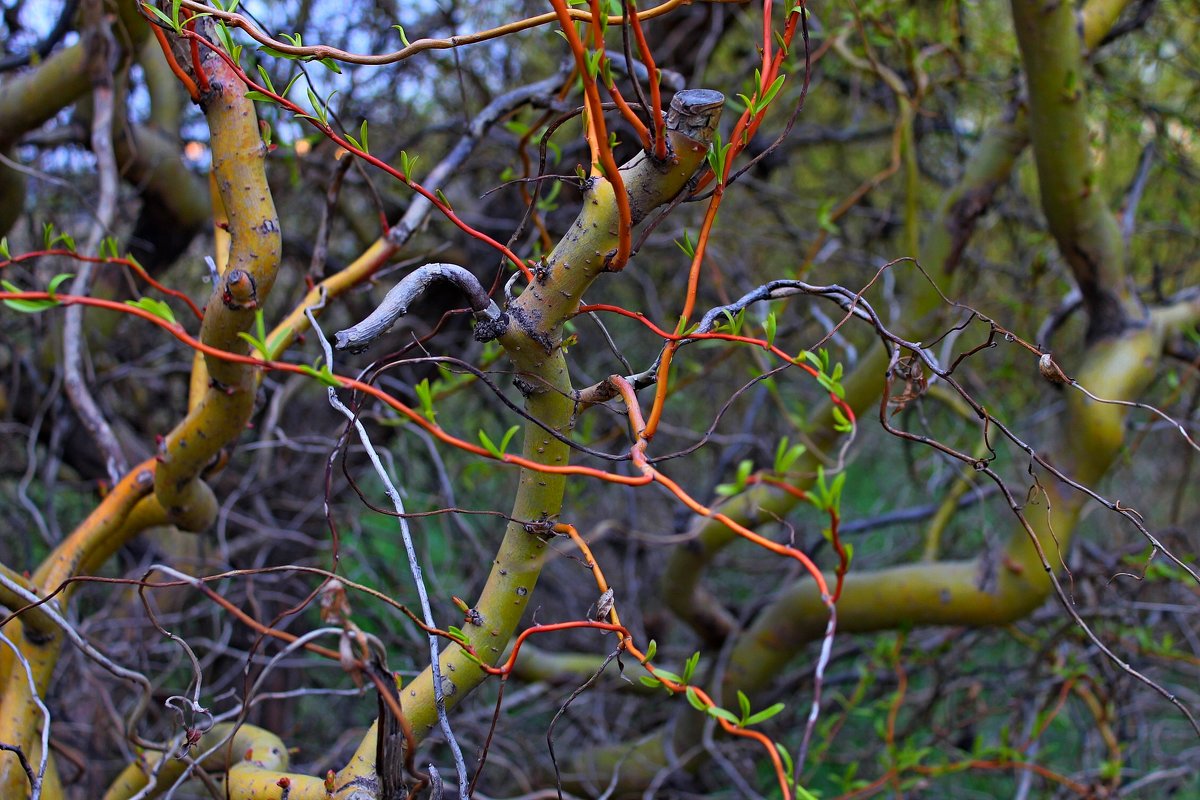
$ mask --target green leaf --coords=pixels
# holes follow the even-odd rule
[[[398,24],[391,25],[391,27],[399,32],[400,38],[405,48],[411,47],[411,44],[407,38],[404,30],[403,26]]]
[[[529,125],[519,120],[513,119],[504,123],[504,128],[511,133],[518,137],[524,137],[531,129]]]
[[[700,658],[700,652],[696,651],[692,656],[688,658],[685,664],[682,682],[689,683],[694,674]]]
[[[248,90],[244,96],[249,99],[260,102],[274,103],[275,101],[273,97],[256,90]]]
[[[676,245],[690,258],[695,258],[695,243],[690,240],[689,232],[685,229],[683,233],[683,241],[675,240]]]
[[[368,123],[365,117],[360,126],[360,136],[361,150],[365,153],[369,153],[368,134]]]
[[[835,203],[834,199],[829,199],[822,203],[819,208],[817,214],[817,222],[819,227],[828,233],[836,235],[839,231],[832,217],[832,213]]]
[[[217,37],[225,51],[232,56],[236,46],[233,41],[231,33],[227,24],[222,20],[217,20],[216,25]]]
[[[777,330],[777,322],[775,313],[773,311],[768,314],[764,324],[764,328],[766,335],[766,342],[769,348],[773,346],[775,337]]]
[[[684,683],[685,681],[677,674],[661,668],[656,668],[654,674],[660,678],[675,683]]]
[[[593,79],[597,77],[599,70],[600,60],[603,55],[603,51],[591,51],[585,54],[585,68],[589,77]]]
[[[832,502],[834,506],[835,510],[840,510],[840,502],[842,491],[847,475],[844,471],[836,475],[833,482],[830,493]]]
[[[333,72],[337,74],[342,74],[342,70],[336,61],[330,57],[319,59],[319,63],[320,63]]]
[[[824,372],[817,375],[817,380],[820,385],[832,394],[840,399],[844,399],[845,393],[844,388],[840,382]]]
[[[178,324],[170,308],[165,302],[149,297],[144,297],[137,300],[127,300],[126,305],[142,309],[163,320],[172,325]]]
[[[723,145],[719,132],[715,137],[714,142],[707,155],[708,163],[719,183],[724,181],[725,167],[728,154],[733,143]]]
[[[299,57],[276,49],[266,45],[258,45],[258,51],[270,56],[277,58],[289,60],[299,60]]]
[[[696,710],[705,711],[708,707],[699,697],[694,687],[688,686],[685,692],[688,701]]]
[[[239,332],[238,337],[249,343],[255,351],[257,351],[264,360],[269,360],[271,357],[272,350],[266,339],[265,323],[262,308],[255,310],[255,335],[244,332]]]
[[[775,80],[763,95],[762,99],[758,103],[758,109],[763,110],[771,103],[782,87],[787,75],[781,74]]]
[[[270,356],[270,350],[266,343],[246,332],[238,332],[238,337],[243,340],[249,343],[254,350],[265,360],[269,360]]]
[[[828,491],[825,478],[825,471],[823,466],[818,466],[817,471],[817,478],[813,491],[808,492],[804,497],[819,510],[824,511],[828,509]]]
[[[424,378],[413,388],[421,405],[422,412],[430,422],[436,424],[436,412],[433,405],[433,392],[428,378]]]
[[[726,721],[733,725],[739,725],[738,717],[731,712],[723,708],[715,706],[711,706],[704,709],[709,716]]]
[[[53,308],[59,304],[52,300],[5,300],[4,305],[23,314],[34,314],[45,311],[48,308]]]
[[[517,425],[512,425],[506,432],[499,446],[500,451],[504,454],[507,450],[507,447],[515,435],[521,428]]]
[[[750,716],[751,710],[751,705],[749,699],[742,690],[738,689],[737,692],[737,697],[743,720],[744,719]]]
[[[794,763],[792,757],[784,746],[778,742],[775,743],[776,748],[783,762],[786,774],[790,776],[794,773]]]
[[[774,464],[774,472],[781,475],[785,474],[806,451],[806,446],[802,444],[790,445],[789,438],[785,436],[780,441],[776,449]],[[835,412],[838,407],[834,406]]]
[[[150,3],[143,3],[143,8],[151,13],[172,29],[178,35],[182,35],[182,29],[178,20],[178,4],[173,2],[173,9],[177,18],[173,19],[165,13]]]
[[[6,236],[4,237],[0,237],[0,256],[7,260],[11,260],[11,255],[8,241]]]
[[[797,783],[794,787],[796,794],[796,800],[821,800],[818,796],[814,794],[798,784]]]
[[[848,432],[853,429],[853,425],[838,405],[832,405],[831,410],[835,423],[834,427],[837,432]]]
[[[401,170],[406,180],[411,180],[413,171],[416,163],[419,159],[419,155],[410,157],[407,152],[402,150],[400,154],[401,164]]]
[[[262,64],[256,65],[263,82],[263,84],[270,93],[276,94],[273,84],[268,72]]]
[[[101,241],[99,249],[100,258],[113,259],[119,258],[119,244],[117,238],[110,236],[106,236]]]
[[[644,675],[639,677],[640,682],[644,685],[651,688],[656,688],[662,685],[662,682],[656,678],[646,675]]]
[[[73,274],[67,273],[60,273],[62,274],[55,275],[49,282],[47,290],[53,300],[58,300],[55,296],[57,288],[65,281],[73,277]]]
[[[722,484],[715,488],[716,493],[720,496],[731,496],[739,493],[744,490],[746,486],[753,469],[753,462],[747,458],[739,462],[734,484]]]
[[[754,725],[769,719],[783,711],[786,707],[784,703],[775,703],[769,707],[752,715],[745,719],[743,726],[749,726]]]
[[[2,303],[7,307],[22,313],[37,313],[60,304],[54,300],[40,300],[6,299]],[[0,280],[0,285],[7,291],[17,293],[24,291],[7,280]]]
[[[301,372],[315,378],[324,385],[331,388],[338,388],[342,386],[341,380],[336,376],[332,372],[327,365],[323,365],[320,369],[307,365],[297,365]]]
[[[503,459],[504,455],[502,452],[489,437],[486,432],[480,429],[477,434],[478,439],[482,446],[496,459]]]
[[[643,664],[651,660],[654,656],[656,654],[657,648],[656,640],[651,639],[645,650],[645,656],[642,662]]]
[[[296,81],[304,74],[298,71],[292,77],[283,91],[279,96],[286,98],[289,94]]]

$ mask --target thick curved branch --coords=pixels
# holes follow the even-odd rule
[[[1083,30],[1071,3],[1046,4],[1040,0],[1012,0],[1012,11],[1028,89],[1031,135],[1043,212],[1062,255],[1071,268],[1089,315],[1088,335],[1091,339],[1120,333],[1128,323],[1130,298],[1125,282],[1125,250],[1117,220],[1105,204],[1093,159],[1087,114]]]
[[[272,289],[280,263],[281,237],[279,222],[265,172],[266,149],[259,131],[253,101],[246,97],[243,81],[223,59],[207,48],[199,62],[206,78],[198,82],[210,88],[201,100],[210,131],[215,185],[228,218],[229,252],[228,267],[214,286],[206,307],[199,338],[215,349],[246,355],[250,345],[238,335],[249,330]],[[200,475],[222,449],[240,437],[252,412],[258,384],[256,368],[206,355],[205,362],[210,380],[199,403],[167,437],[155,477],[155,495],[174,523],[185,531],[205,530],[216,516],[216,499]],[[213,36],[212,20],[202,19],[194,24],[208,36]]]
[[[129,526],[129,517],[152,490],[152,471],[143,465],[128,474],[76,529],[41,565],[29,581],[38,593],[26,592],[23,584],[0,579],[10,600],[23,600],[22,606],[42,599],[79,571],[80,567],[96,554],[109,555],[130,533],[140,529]],[[78,634],[54,609],[56,603],[34,609],[28,630],[23,623],[24,614],[13,625],[32,676],[32,691],[23,672],[10,668],[3,677],[0,694],[4,702],[4,713],[0,715],[0,741],[18,746],[28,755],[36,755],[37,697],[46,695],[65,637],[77,638]],[[25,777],[14,758],[0,758],[0,797],[22,797]],[[65,604],[69,586],[58,601]]]

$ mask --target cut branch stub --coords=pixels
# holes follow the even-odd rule
[[[721,92],[709,89],[690,89],[678,92],[672,100],[667,117],[667,128],[692,138],[710,143],[714,138],[716,126],[726,99]]]

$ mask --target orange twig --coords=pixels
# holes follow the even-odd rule
[[[167,287],[156,280],[138,263],[132,259],[116,257],[96,257],[82,255],[76,251],[59,248],[36,251],[21,254],[5,260],[0,260],[0,269],[10,264],[20,263],[42,257],[64,257],[87,263],[120,265],[130,269],[152,287],[163,294],[174,297],[187,305],[197,319],[202,320],[204,315],[187,294]]]
[[[656,64],[640,23],[641,17],[636,11],[636,0],[628,0],[623,8],[623,18],[628,21],[634,34],[642,61],[647,69],[651,100],[651,116],[654,126],[654,156],[660,160],[667,158],[667,145],[665,131],[665,121],[663,117],[661,94]],[[628,13],[632,9],[634,13]]]
[[[806,554],[789,546],[779,544],[755,533],[726,515],[701,504],[693,498],[675,482],[657,470],[648,460],[645,454],[648,441],[644,434],[646,426],[632,385],[622,376],[611,376],[609,380],[626,403],[628,417],[637,437],[637,441],[631,449],[632,462],[646,476],[665,487],[690,509],[699,515],[715,519],[728,527],[740,536],[770,551],[799,561],[814,579],[826,606],[832,608],[832,598],[823,574]]]
[[[627,264],[632,248],[632,222],[629,201],[620,173],[608,141],[608,135],[603,113],[603,106],[595,78],[589,71],[586,49],[575,28],[565,0],[551,0],[564,34],[572,51],[583,84],[588,115],[588,124],[593,133],[591,140],[593,158],[606,178],[612,185],[618,213],[618,243],[617,252],[608,266],[611,271],[620,271]],[[599,57],[603,59],[602,48]]]
[[[193,68],[197,76],[199,83],[199,88],[202,93],[207,94],[210,90],[208,78],[202,66],[197,38],[192,37],[190,40],[190,48]],[[188,20],[192,20],[194,16],[194,12],[189,9],[182,10]]]
[[[160,46],[170,69],[184,86],[193,102],[199,102],[200,94],[195,83],[180,66],[172,53],[164,32],[156,23],[148,22],[149,26]]]

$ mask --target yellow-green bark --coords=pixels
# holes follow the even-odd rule
[[[250,330],[257,309],[266,302],[278,269],[281,250],[280,227],[263,167],[266,149],[259,132],[253,101],[245,97],[245,86],[226,63],[210,52],[202,60],[212,89],[201,101],[209,125],[214,178],[228,217],[228,232],[231,238],[228,268],[211,290],[199,336],[204,343],[221,350],[246,355],[250,346],[237,335]],[[256,367],[205,356],[210,383],[200,402],[167,438],[162,461],[156,473],[155,493],[173,524],[185,530],[200,531],[208,527],[216,516],[216,500],[199,474],[216,455],[239,438],[252,412],[257,388]]]

